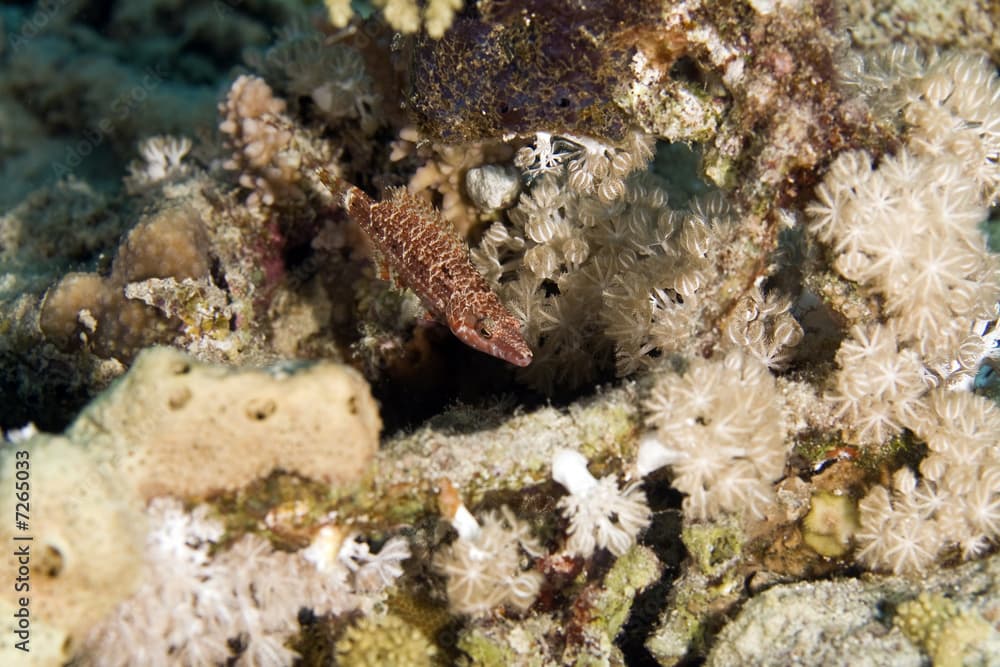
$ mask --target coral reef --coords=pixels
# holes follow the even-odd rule
[[[279,467],[319,481],[346,483],[363,475],[376,446],[380,421],[364,382],[355,372],[333,364],[243,372],[202,365],[175,350],[156,348],[141,353],[129,373],[84,411],[63,436],[35,435],[9,443],[2,451],[4,481],[14,487],[15,458],[31,459],[35,556],[32,580],[32,611],[42,625],[59,634],[65,660],[80,646],[81,638],[129,594],[140,608],[119,608],[120,620],[106,620],[96,664],[106,664],[112,655],[130,665],[137,657],[121,651],[123,645],[165,661],[175,651],[191,649],[190,662],[218,660],[229,652],[225,640],[254,629],[239,623],[261,622],[242,616],[246,605],[235,599],[231,610],[216,607],[232,595],[228,586],[242,586],[243,603],[270,604],[252,597],[263,591],[281,592],[280,581],[246,578],[232,585],[223,578],[197,614],[209,614],[214,622],[237,623],[218,627],[204,624],[199,642],[177,647],[177,632],[189,633],[179,600],[197,600],[208,577],[208,543],[219,542],[224,530],[218,521],[207,523],[204,510],[188,517],[178,501],[154,500],[143,515],[145,500],[164,495],[195,499],[215,490],[241,487]],[[302,600],[290,594],[281,627],[263,627],[263,658],[247,657],[248,664],[274,664],[267,652],[280,651]],[[257,535],[245,536],[230,565],[211,561],[226,570],[271,550]],[[318,393],[330,400],[328,412],[316,413],[311,399]],[[5,571],[17,571],[16,553],[9,551]],[[328,592],[314,591],[316,601],[333,604]],[[270,577],[273,568],[265,561],[256,577]],[[4,497],[4,507],[13,515],[14,494]],[[159,582],[143,578],[147,570],[165,578]],[[305,440],[300,429],[311,422],[311,435]],[[379,579],[355,572],[354,581]],[[162,617],[173,610],[180,614],[175,621]],[[3,536],[12,543],[13,534],[6,524]],[[360,558],[352,568],[356,570],[371,558]],[[146,553],[140,556],[147,522]],[[303,578],[291,570],[287,576],[297,581]],[[12,604],[13,587],[3,603]],[[275,646],[271,631],[282,638]]]
[[[1000,236],[1000,85],[995,8],[983,2],[757,0],[613,2],[461,0],[149,3],[20,3],[0,8],[0,393],[0,505],[5,543],[31,542],[30,553],[6,550],[2,572],[30,584],[30,595],[4,584],[0,663],[22,658],[29,625],[32,664],[531,664],[989,664],[997,652],[996,551],[1000,541]]]
[[[210,552],[224,534],[222,523],[209,517],[206,505],[185,513],[179,501],[163,498],[154,500],[146,511],[153,529],[147,535],[145,560],[150,570],[141,587],[91,631],[81,652],[87,665],[128,665],[140,661],[150,664],[218,664],[237,654],[236,665],[290,665],[297,654],[284,644],[296,632],[299,608],[308,608],[319,614],[341,613],[358,608],[370,608],[375,600],[358,594],[346,579],[346,567],[321,568],[307,561],[302,552],[290,553],[274,550],[266,540],[249,533],[223,551]]]

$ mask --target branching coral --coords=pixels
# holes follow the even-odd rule
[[[401,164],[415,162],[419,164],[410,178],[407,187],[411,193],[424,199],[440,208],[442,217],[452,223],[460,234],[467,234],[480,219],[492,212],[487,209],[477,210],[477,203],[471,198],[465,181],[470,170],[487,165],[502,164],[509,160],[513,151],[507,143],[492,141],[482,141],[459,145],[447,145],[424,141],[415,127],[409,126],[400,130],[398,139],[393,142],[390,159]],[[514,199],[520,187],[514,187]],[[519,180],[514,180],[515,186],[519,186]],[[514,202],[507,201],[505,208]]]
[[[780,405],[781,401],[774,379],[764,364],[738,349],[719,359],[693,359],[681,377],[668,371],[660,375],[646,404],[648,412],[647,422],[656,432],[640,446],[637,468],[642,475],[668,464],[674,472],[672,485],[687,495],[684,504],[686,516],[696,519],[714,518],[725,512],[761,515],[774,500],[772,483],[782,475],[788,450]]]
[[[252,192],[246,202],[251,209],[301,200],[305,195],[300,184],[304,174],[309,174],[306,165],[319,165],[338,173],[329,146],[323,142],[311,141],[309,137],[297,133],[306,132],[285,116],[286,104],[284,100],[275,96],[265,81],[257,77],[243,75],[235,80],[219,110],[223,118],[219,130],[228,137],[227,142],[232,151],[232,156],[224,165],[227,169],[238,172],[240,184]]]
[[[428,35],[435,39],[441,38],[453,22],[456,13],[462,9],[465,0],[429,0],[422,9],[415,0],[374,0],[373,4],[382,9],[385,20],[394,29],[404,33],[414,33],[420,30],[422,22]],[[347,26],[353,14],[350,0],[324,0],[331,23],[339,28]]]

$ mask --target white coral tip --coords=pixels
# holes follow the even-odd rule
[[[464,504],[460,504],[451,520],[452,525],[459,534],[460,539],[467,540],[474,540],[479,536],[481,529],[480,525]]]
[[[636,468],[639,475],[643,477],[664,466],[675,463],[679,458],[677,451],[667,448],[654,434],[647,434],[643,437],[638,450]]]
[[[355,543],[353,539],[345,540],[345,534],[341,528],[331,525],[320,527],[309,546],[302,551],[302,555],[308,562],[312,563],[319,572],[326,573],[334,570],[338,563],[341,550],[345,547],[352,547]]]
[[[4,434],[4,439],[9,443],[17,445],[26,442],[39,432],[33,423],[30,422],[21,428],[8,430]]]
[[[587,468],[587,459],[578,452],[566,449],[560,449],[554,454],[552,464],[552,478],[567,489],[571,495],[579,497],[585,496],[591,490],[597,486],[597,481],[590,473]]]

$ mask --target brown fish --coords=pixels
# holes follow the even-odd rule
[[[339,185],[325,170],[319,170],[320,179],[334,192],[343,190],[343,206],[371,240],[382,266],[393,274],[397,285],[412,289],[431,313],[446,323],[455,336],[468,346],[520,367],[529,366],[533,353],[521,334],[521,322],[508,311],[470,260],[467,246],[435,209],[402,188],[391,189],[386,200],[377,202],[355,186],[349,184]]]

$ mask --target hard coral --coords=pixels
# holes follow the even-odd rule
[[[378,665],[392,665],[396,667],[430,667],[434,665],[438,650],[420,630],[396,615],[390,614],[380,614],[365,617],[347,629],[344,634],[336,643],[337,665],[344,667],[372,667]]]
[[[112,265],[111,274],[105,277],[95,273],[70,273],[49,290],[42,305],[39,324],[45,336],[64,349],[75,349],[82,346],[101,357],[130,361],[142,347],[157,343],[172,342],[180,332],[181,321],[125,293],[130,285],[156,278],[180,280],[208,280],[210,266],[203,223],[193,211],[184,207],[165,208],[136,226],[127,236]]]
[[[464,0],[429,0],[423,8],[421,18],[421,8],[415,0],[373,0],[373,4],[382,10],[385,21],[395,30],[405,33],[414,33],[421,29],[421,19],[428,36],[439,40],[452,24],[455,14],[462,9]],[[338,28],[347,26],[353,14],[350,0],[324,0],[331,23]]]

